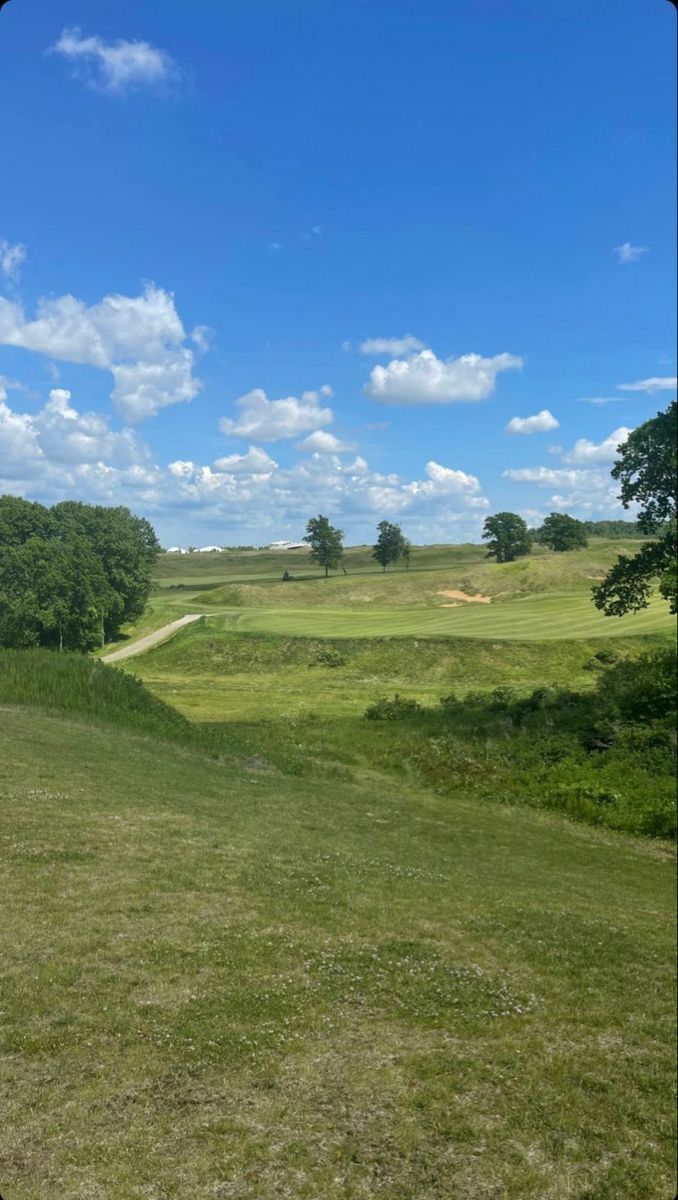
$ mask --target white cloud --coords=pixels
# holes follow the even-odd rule
[[[400,338],[367,338],[360,345],[360,352],[365,355],[380,356],[387,355],[395,357],[400,357],[426,348],[424,343],[410,333]],[[344,343],[343,347],[350,349],[350,343]]]
[[[354,451],[356,448],[354,444],[349,444],[343,442],[332,434],[323,430],[317,430],[302,441],[298,443],[298,448],[307,451],[324,454],[339,453]]]
[[[627,439],[632,430],[626,427],[620,427],[615,430],[601,443],[597,444],[585,438],[578,438],[573,447],[564,457],[565,462],[576,464],[585,464],[603,462],[613,462],[618,456],[618,449]]]
[[[13,282],[17,281],[26,258],[27,254],[26,246],[21,243],[12,244],[0,237],[0,271],[5,277]]]
[[[540,467],[512,468],[504,471],[502,476],[514,482],[524,482],[537,484],[538,486],[553,487],[569,486],[574,487],[584,482],[587,475],[585,471],[570,469]]]
[[[250,446],[247,452],[242,455],[234,454],[217,459],[214,464],[219,470],[227,473],[259,475],[268,475],[277,469],[278,465],[261,447]]]
[[[619,246],[615,247],[614,251],[618,256],[620,263],[625,264],[630,264],[636,262],[648,251],[647,247],[636,246],[629,242],[625,242]]]
[[[163,407],[193,399],[202,386],[193,376],[194,354],[185,346],[186,334],[170,293],[149,283],[141,296],[107,295],[97,304],[90,306],[70,295],[39,302],[36,319],[27,320],[20,306],[0,296],[0,343],[20,347],[62,360],[109,370],[115,379],[113,398],[119,412],[127,421],[136,421],[152,415]]]
[[[506,427],[507,432],[514,434],[523,434],[527,435],[540,432],[546,432],[559,428],[559,421],[551,414],[549,410],[545,409],[534,415],[526,418],[515,417],[510,420]]]
[[[62,474],[65,480],[70,480],[70,469],[87,465],[107,463],[108,467],[125,469],[148,462],[149,451],[131,429],[125,428],[118,432],[112,430],[105,414],[90,412],[81,413],[71,405],[71,393],[63,389],[53,389],[46,404],[36,414],[16,413],[6,403],[6,392],[0,387],[0,477],[22,479],[28,474],[36,479],[54,478]]]
[[[678,377],[653,377],[629,384],[617,385],[619,390],[635,392],[640,391],[650,393],[666,390],[671,390],[675,391],[678,387]]]
[[[474,353],[441,361],[431,350],[426,349],[405,359],[394,359],[386,366],[377,365],[371,370],[370,383],[363,389],[372,399],[392,404],[473,402],[485,399],[494,391],[497,374],[502,371],[522,367],[522,359],[506,352],[488,359]]]
[[[308,391],[303,393],[301,398],[291,397],[270,401],[262,389],[254,389],[236,401],[236,407],[241,411],[237,419],[222,418],[219,429],[228,436],[244,437],[266,442],[298,436],[333,422],[332,409],[320,407],[320,398],[333,394],[331,389],[325,384],[319,391]]]
[[[60,54],[88,70],[86,81],[99,90],[116,95],[121,95],[145,87],[156,88],[176,80],[179,75],[178,67],[168,53],[142,40],[129,41],[122,39],[112,43],[106,43],[98,36],[83,37],[79,28],[64,29],[56,44],[51,47],[51,52]]]

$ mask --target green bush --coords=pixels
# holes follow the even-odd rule
[[[379,721],[392,721],[406,719],[419,714],[423,712],[423,708],[415,699],[402,697],[397,694],[392,698],[380,698],[367,708],[365,716],[368,720]]]

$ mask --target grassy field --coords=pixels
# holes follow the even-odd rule
[[[591,693],[605,661],[633,659],[668,642],[672,621],[659,603],[637,617],[606,621],[591,605],[590,588],[623,546],[597,542],[588,551],[496,567],[479,547],[430,547],[409,572],[375,573],[366,547],[349,552],[347,577],[314,578],[305,556],[246,552],[159,560],[157,592],[131,640],[192,611],[210,615],[120,669],[73,655],[0,651],[0,871],[4,910],[0,931],[0,1191],[6,1200],[110,1200],[212,1200],[650,1200],[674,1194],[673,852],[669,844],[576,823],[551,809],[643,831],[667,782],[661,738],[592,758],[544,721],[536,738],[502,715],[451,719],[437,700],[510,685],[523,693],[552,684]],[[430,707],[410,722],[367,722],[366,705],[396,692]],[[491,596],[491,602],[446,607],[454,589]],[[284,566],[308,577],[280,583]]]
[[[215,760],[188,746],[63,714],[15,706],[2,709],[0,766],[3,908],[2,943],[0,1178],[10,1200],[217,1197],[305,1200],[465,1200],[649,1200],[673,1194],[672,1111],[672,863],[662,846],[573,825],[555,816],[443,797],[372,771],[347,773],[329,763],[307,779],[278,770],[245,748]]]

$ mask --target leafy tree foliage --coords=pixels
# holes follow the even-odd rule
[[[343,554],[343,532],[331,525],[328,518],[322,515],[318,515],[308,521],[306,534],[303,540],[310,545],[310,559],[325,568],[325,577],[329,575],[329,570],[338,568]]]
[[[488,541],[487,558],[495,557],[499,563],[513,562],[516,558],[529,554],[531,550],[531,544],[526,523],[518,514],[507,512],[501,512],[485,519],[482,537]]]
[[[403,560],[405,561],[406,569],[409,570],[412,553],[412,543],[408,538],[404,537],[403,539],[402,552],[401,552]]]
[[[594,603],[607,615],[621,615],[647,607],[654,583],[658,578],[660,592],[668,602],[672,612],[678,611],[676,564],[676,494],[677,458],[676,444],[677,406],[675,400],[667,409],[637,428],[619,449],[619,456],[612,470],[612,477],[621,482],[620,498],[625,508],[635,503],[641,506],[637,524],[645,535],[653,536],[656,540],[644,543],[633,558],[622,554],[601,583],[594,590]]]
[[[642,538],[643,534],[636,521],[614,520],[604,520],[592,521],[583,521],[586,532],[590,536],[597,536],[610,539],[628,539]]]
[[[583,523],[565,513],[552,513],[544,521],[538,532],[538,539],[540,543],[550,547],[555,552],[565,552],[585,547],[589,544],[586,529]]]
[[[67,502],[50,509],[9,495],[0,497],[0,645],[8,647],[44,646],[65,649],[86,650],[113,638],[124,622],[136,619],[143,611],[152,587],[151,573],[159,547],[150,523],[121,508],[109,508]]]
[[[381,564],[384,572],[389,564],[397,562],[404,554],[406,542],[400,526],[383,519],[378,525],[378,538],[371,557]],[[407,547],[409,556],[409,542]]]

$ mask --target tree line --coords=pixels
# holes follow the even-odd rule
[[[135,621],[142,615],[152,588],[152,572],[160,546],[151,524],[123,507],[96,506],[68,500],[50,508],[12,495],[0,496],[0,646],[19,648],[34,646],[85,651],[112,640],[125,623]]]

